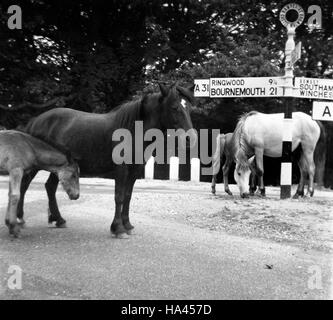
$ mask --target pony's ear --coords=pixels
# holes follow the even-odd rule
[[[168,95],[169,91],[169,90],[165,84],[159,83],[159,87],[162,94],[162,96],[166,97]]]
[[[255,167],[256,165],[255,160],[255,156],[251,156],[253,157],[249,158],[248,163],[249,163],[249,167],[252,173],[255,173]]]
[[[194,92],[195,84],[194,83],[192,84],[188,87],[187,86],[187,90],[188,90],[193,93]]]
[[[144,93],[140,103],[140,115],[139,115],[141,120],[145,119],[144,118],[144,112],[145,108],[144,107],[146,104],[148,100],[148,93]]]

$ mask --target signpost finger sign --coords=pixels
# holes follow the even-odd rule
[[[231,78],[223,78],[195,79],[194,97],[228,98],[241,97],[284,97],[285,112],[284,115],[284,131],[282,145],[281,175],[280,182],[281,186],[280,193],[280,199],[291,198],[292,171],[291,158],[292,136],[292,109],[293,97],[314,99],[312,98],[321,99],[333,100],[333,79],[322,79],[294,77],[293,70],[293,65],[301,58],[301,41],[295,46],[294,40],[296,28],[303,23],[305,15],[304,11],[300,5],[292,3],[283,7],[280,13],[280,21],[287,29],[287,34],[288,38],[285,47],[285,73],[283,77],[253,77]],[[313,119],[333,121],[333,102],[321,102],[315,101],[313,105]],[[321,23],[321,11],[316,6],[312,6],[308,9],[319,11],[311,17],[311,21],[307,24],[313,25],[313,20],[316,19],[320,29]],[[290,19],[293,13],[296,18]]]
[[[333,102],[326,102],[318,101],[314,101],[313,104],[312,114],[312,118],[315,120],[333,121]]]
[[[241,78],[215,78],[195,80],[195,86],[194,95],[197,97],[225,98],[232,97],[272,97],[283,96],[283,85],[284,81],[283,77],[243,77]]]

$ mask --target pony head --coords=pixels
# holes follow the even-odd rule
[[[58,175],[59,181],[65,191],[68,195],[71,200],[76,200],[78,199],[80,195],[79,178],[80,172],[78,164],[72,159],[67,157],[67,161],[64,165],[60,167],[57,173]]]
[[[236,158],[236,164],[234,172],[234,178],[238,186],[240,192],[240,196],[243,198],[247,198],[249,195],[248,191],[249,187],[249,181],[251,173],[253,169],[252,169],[254,158],[254,156],[249,159]]]
[[[159,86],[161,94],[160,99],[161,109],[161,117],[160,117],[162,126],[166,129],[175,129],[180,130],[180,136],[179,134],[181,144],[185,146],[188,142],[190,147],[192,147],[196,144],[197,138],[197,134],[194,128],[191,120],[190,113],[191,108],[194,104],[193,87],[192,85],[190,88],[185,88],[181,87],[176,84],[169,86],[160,83]]]

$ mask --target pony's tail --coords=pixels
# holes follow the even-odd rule
[[[324,184],[325,168],[326,163],[327,145],[327,137],[326,130],[324,126],[320,121],[316,121],[320,129],[320,136],[316,145],[314,153],[314,161],[316,166],[315,181],[317,182],[318,186],[323,186]]]
[[[223,134],[218,134],[216,138],[216,149],[212,159],[213,171],[213,176],[217,175],[219,173],[221,164],[221,159],[224,152],[225,142],[225,135]]]

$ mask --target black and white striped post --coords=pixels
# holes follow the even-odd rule
[[[287,29],[287,34],[288,38],[285,47],[285,77],[284,88],[285,110],[283,128],[282,158],[281,162],[280,191],[280,199],[291,198],[292,174],[292,163],[291,159],[292,149],[292,117],[293,95],[294,86],[293,85],[293,80],[294,76],[293,73],[292,52],[295,48],[295,42],[294,40],[296,28],[304,21],[304,12],[301,6],[294,4],[290,4],[281,9],[280,16],[280,21]],[[294,21],[289,21],[287,15],[291,11],[297,12],[297,19]]]
[[[288,39],[286,43],[285,52],[285,84],[284,89],[285,103],[285,110],[283,126],[283,135],[282,152],[281,169],[280,186],[281,184],[280,193],[280,199],[291,198],[292,172],[292,163],[291,159],[292,145],[292,108],[293,80],[293,67],[291,64],[291,53],[295,46],[294,38],[295,34],[295,28],[287,27],[288,33]]]

